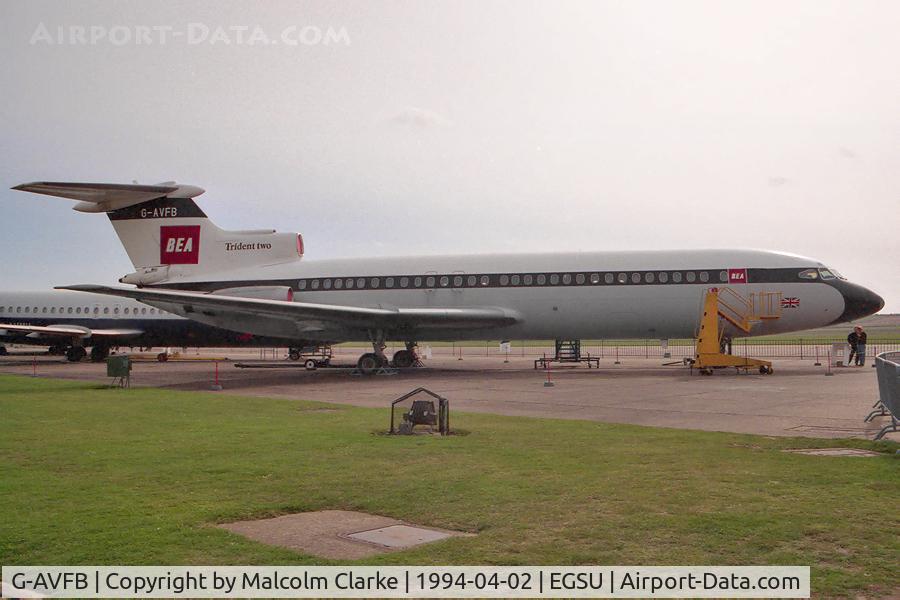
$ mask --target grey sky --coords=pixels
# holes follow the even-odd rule
[[[113,281],[132,268],[105,217],[74,213],[70,202],[9,191],[11,185],[33,180],[184,182],[207,188],[199,203],[218,224],[227,228],[274,228],[303,232],[309,258],[426,253],[716,247],[753,247],[785,250],[818,258],[886,297],[886,311],[900,312],[900,2],[321,2],[7,2],[0,3],[0,81],[4,82],[0,107],[0,194],[2,285],[9,289],[41,289],[59,284]],[[168,38],[164,43],[52,43],[34,36],[40,25],[56,37],[58,27],[143,28],[164,26],[174,31],[224,28],[231,43]],[[283,31],[345,30],[347,38],[311,44],[285,44]],[[255,26],[277,44],[245,43]],[[233,26],[247,26],[243,44]]]

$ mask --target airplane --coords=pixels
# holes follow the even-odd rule
[[[359,356],[357,368],[368,375],[390,364],[403,368],[413,363],[416,340],[672,339],[696,336],[707,291],[726,287],[745,300],[766,299],[777,304],[768,318],[755,320],[749,332],[725,323],[725,331],[733,337],[784,333],[851,321],[880,311],[885,301],[874,292],[850,281],[818,260],[782,252],[739,249],[461,255],[305,260],[302,235],[271,230],[226,231],[216,227],[194,200],[204,189],[172,182],[155,185],[101,183],[35,182],[13,187],[17,190],[77,200],[75,211],[107,214],[136,271],[118,280],[137,287],[70,285],[61,288],[133,299],[207,325],[266,336],[289,335],[309,342],[369,341],[374,349]],[[407,344],[389,360],[383,353],[388,340]]]
[[[10,292],[0,293],[0,343],[48,346],[51,354],[65,354],[69,361],[78,362],[87,356],[87,347],[91,348],[90,357],[93,362],[103,362],[114,347],[266,347],[289,346],[291,359],[298,360],[307,348],[293,347],[294,339],[260,336],[218,328],[184,318],[130,299],[122,299],[104,295],[58,290],[48,291]],[[166,360],[168,355],[164,352],[158,355],[158,360]],[[7,353],[5,346],[0,345],[0,356]]]

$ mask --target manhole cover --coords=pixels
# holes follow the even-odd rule
[[[791,449],[785,450],[785,452],[809,455],[823,456],[860,457],[864,457],[879,456],[879,453],[866,450],[850,448],[823,448],[819,449]]]
[[[450,533],[405,525],[394,525],[350,534],[347,537],[392,548],[405,548],[450,537]]]

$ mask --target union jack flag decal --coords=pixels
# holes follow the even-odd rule
[[[781,308],[795,308],[799,307],[800,302],[799,298],[795,297],[786,297],[781,300]]]

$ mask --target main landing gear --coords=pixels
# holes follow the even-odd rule
[[[86,357],[87,353],[83,346],[72,346],[66,350],[66,357],[68,361],[73,362],[78,362],[82,360]]]
[[[97,363],[105,361],[107,357],[108,358],[110,351],[109,347],[104,346],[94,345],[91,350],[90,357],[91,361]]]
[[[417,363],[418,359],[415,352],[415,342],[406,342],[406,350],[400,350],[394,353],[393,358],[390,362],[384,353],[385,345],[382,332],[378,332],[377,334],[372,336],[373,352],[363,354],[357,361],[357,369],[361,375],[372,375],[381,370],[392,366],[396,368],[408,368],[413,366]]]

